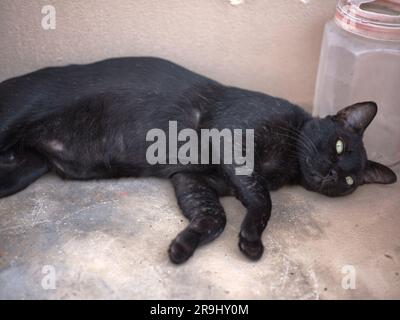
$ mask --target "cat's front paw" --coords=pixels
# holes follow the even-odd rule
[[[169,248],[168,252],[171,262],[177,264],[181,264],[187,261],[193,254],[197,247],[199,243],[198,235],[193,233],[188,230],[185,230],[177,236],[172,242]]]
[[[254,241],[250,241],[245,238],[241,235],[239,235],[239,249],[243,252],[245,256],[254,261],[259,260],[262,256],[264,251],[264,247],[262,243],[261,239],[256,240]]]

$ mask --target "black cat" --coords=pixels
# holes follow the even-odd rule
[[[2,82],[0,86],[0,198],[19,192],[52,168],[62,177],[70,179],[96,179],[129,176],[155,176],[169,178],[173,183],[180,208],[190,223],[173,241],[169,249],[170,259],[175,263],[182,263],[192,255],[197,247],[213,240],[223,231],[226,221],[225,213],[219,201],[220,196],[235,195],[247,209],[239,237],[239,248],[249,259],[258,260],[263,252],[261,236],[271,215],[271,201],[269,192],[287,184],[302,184],[305,188],[330,196],[347,195],[364,183],[394,183],[397,176],[387,167],[368,160],[362,141],[363,132],[375,116],[378,107],[372,102],[358,103],[342,110],[338,114],[321,119],[312,117],[300,108],[284,100],[256,92],[225,86],[164,60],[155,58],[118,58],[87,65],[72,65],[65,67],[48,68]],[[146,132],[157,127],[168,133],[168,122],[177,121],[178,128],[205,129],[254,129],[255,159],[253,172],[248,175],[236,175],[237,164],[149,164],[146,158],[146,150],[152,142],[146,141]]]

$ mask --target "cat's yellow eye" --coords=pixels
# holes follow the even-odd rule
[[[337,154],[342,154],[344,150],[344,142],[340,139],[339,138],[336,142],[336,150]]]
[[[351,176],[347,176],[345,179],[347,184],[351,186],[352,185],[354,184],[354,181],[352,177]]]

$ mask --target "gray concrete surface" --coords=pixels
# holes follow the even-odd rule
[[[400,298],[400,196],[400,183],[388,186],[370,185],[361,187],[351,196],[333,199],[306,191],[299,187],[287,187],[273,193],[273,216],[263,238],[266,249],[261,262],[248,262],[237,249],[237,236],[244,209],[237,200],[228,197],[222,200],[228,216],[227,227],[220,238],[199,250],[189,262],[181,266],[171,265],[166,252],[170,241],[187,224],[176,205],[172,188],[169,182],[156,179],[128,179],[86,182],[63,181],[56,176],[48,175],[17,195],[0,200],[0,299],[121,299],[153,298],[158,299],[265,299]],[[343,289],[342,282],[347,283],[350,268],[355,271],[355,289]]]

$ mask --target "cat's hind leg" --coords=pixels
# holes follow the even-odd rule
[[[183,263],[191,257],[198,246],[208,243],[218,237],[224,229],[226,222],[226,218],[224,210],[219,201],[218,193],[213,189],[201,175],[186,173],[176,173],[171,179],[174,186],[178,203],[184,215],[189,219],[190,223],[172,242],[169,249],[169,256],[172,262],[178,264]]]
[[[2,198],[11,195],[20,191],[28,186],[50,169],[46,159],[32,150],[22,149],[18,147],[0,153],[0,198]]]

